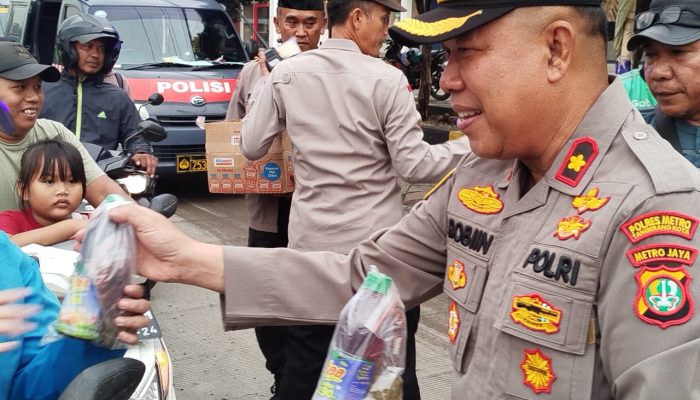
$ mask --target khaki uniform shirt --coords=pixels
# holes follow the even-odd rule
[[[452,399],[691,399],[700,393],[700,322],[693,305],[700,295],[696,258],[700,241],[697,231],[700,199],[700,173],[644,122],[627,98],[622,86],[617,80],[600,96],[557,157],[547,175],[527,191],[523,187],[529,171],[518,162],[489,160],[470,155],[463,159],[452,177],[393,228],[378,233],[345,256],[328,252],[300,253],[285,249],[225,248],[224,324],[229,330],[264,324],[315,323],[332,322],[361,282],[371,264],[393,277],[408,307],[444,291],[451,301],[446,314],[446,334],[455,371]]]
[[[406,79],[402,72],[379,59],[363,55],[356,44],[349,40],[332,39],[325,41],[319,49],[305,52],[283,62],[276,66],[262,88],[253,95],[251,113],[243,120],[241,146],[243,154],[252,159],[260,158],[269,147],[276,134],[285,128],[294,147],[295,189],[289,221],[289,247],[304,251],[327,250],[346,253],[376,230],[391,226],[400,220],[402,213],[397,175],[408,182],[435,182],[455,165],[468,150],[467,138],[432,146],[423,141],[414,99]]]
[[[245,197],[249,220],[249,226],[253,229],[260,231],[277,233],[278,229],[278,217],[279,197],[272,195],[267,195],[247,194]],[[262,78],[257,61],[252,61],[244,65],[239,74],[235,89],[228,108],[226,116],[226,120],[240,120],[248,113],[248,99],[253,90]]]

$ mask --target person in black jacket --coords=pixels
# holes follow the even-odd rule
[[[635,34],[628,43],[628,50],[643,49],[646,57],[646,62],[643,69],[643,75],[658,103],[656,109],[640,110],[648,123],[653,124],[657,131],[694,165],[700,168],[700,78],[700,0],[653,0],[649,11],[638,14],[635,19]]]
[[[132,159],[136,165],[146,170],[150,175],[154,175],[157,164],[151,145],[139,135],[133,135],[138,129],[138,125],[141,119],[130,98],[123,90],[104,81],[105,74],[110,71],[118,56],[121,44],[118,34],[109,21],[104,18],[86,14],[80,14],[67,18],[59,27],[57,37],[57,45],[64,70],[59,81],[45,86],[45,105],[40,117],[61,122],[75,133],[81,141],[96,144],[108,149],[116,149],[120,143],[132,155]]]

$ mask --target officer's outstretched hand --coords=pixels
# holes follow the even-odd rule
[[[116,223],[128,223],[133,226],[137,241],[137,273],[151,280],[165,282],[175,282],[195,285],[222,293],[224,289],[223,269],[223,251],[221,246],[202,243],[195,240],[186,235],[170,221],[160,214],[147,208],[135,205],[124,205],[110,211],[110,218]],[[81,243],[84,236],[84,231],[77,235],[76,240]]]
[[[25,321],[27,319],[41,310],[40,305],[28,304],[12,304],[31,294],[31,289],[25,288],[0,290],[0,335],[8,337],[14,337],[30,331],[36,328],[36,323]],[[0,352],[8,351],[18,346],[19,341],[11,341],[7,342],[0,342]]]
[[[132,156],[132,160],[136,166],[146,171],[151,177],[155,176],[155,172],[158,162],[158,158],[148,153],[138,153],[133,155]]]

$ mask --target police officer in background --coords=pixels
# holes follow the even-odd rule
[[[691,162],[700,169],[700,0],[656,0],[651,3],[650,9],[637,15],[635,19],[635,34],[628,43],[628,50],[644,49],[646,60],[643,71],[647,83],[658,104],[656,108],[643,112],[647,121],[653,124],[662,136],[667,140]]]
[[[304,251],[329,250],[345,254],[374,231],[391,226],[400,220],[403,210],[397,175],[410,183],[435,182],[451,169],[468,150],[467,138],[432,146],[423,141],[419,115],[408,81],[401,71],[377,58],[387,36],[392,12],[404,10],[397,0],[330,0],[327,5],[331,36],[318,50],[297,55],[277,65],[257,96],[251,97],[252,107],[242,126],[241,150],[250,160],[263,156],[277,133],[286,128],[294,148],[295,188],[289,221],[289,247]],[[295,368],[297,376],[307,376],[289,382],[295,389],[288,399],[305,399],[310,397],[316,385],[334,330],[333,325],[288,326],[286,337],[287,347],[293,349],[302,368]],[[421,399],[415,372],[415,335],[419,320],[419,308],[407,310],[408,332],[406,363],[404,375],[404,399]]]
[[[287,229],[292,195],[263,195],[249,194],[245,196],[249,219],[249,227],[248,246],[269,248],[276,247],[287,247],[288,242]],[[321,34],[325,31],[326,21],[323,0],[279,0],[277,14],[273,19],[276,31],[280,35],[282,43],[294,37],[302,51],[317,49]],[[285,327],[271,326],[264,326],[255,328],[256,337],[260,348],[266,360],[266,367],[274,376],[275,383],[271,389],[274,395],[272,399],[283,398],[284,393],[279,390],[280,384],[285,373],[285,367],[298,368],[292,363],[287,363],[285,353]],[[244,65],[240,73],[226,116],[226,120],[241,120],[248,112],[248,99],[253,89],[270,73],[262,50],[256,59]]]
[[[458,127],[469,137],[473,153],[463,158],[451,176],[394,228],[376,232],[347,255],[324,252],[301,253],[290,249],[256,249],[200,244],[175,229],[167,219],[141,207],[125,207],[112,213],[112,219],[135,225],[141,257],[137,271],[152,279],[193,284],[222,293],[223,321],[227,329],[242,329],[262,324],[333,321],[373,264],[394,279],[408,307],[444,292],[450,298],[446,334],[455,370],[452,399],[690,399],[700,392],[700,319],[694,312],[700,289],[698,274],[700,174],[664,141],[632,106],[619,79],[607,76],[605,18],[598,0],[442,0],[434,11],[397,23],[391,32],[395,39],[422,42],[441,41],[450,56],[440,84],[452,94],[450,103],[459,116]]]

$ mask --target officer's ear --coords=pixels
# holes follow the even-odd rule
[[[357,31],[361,28],[363,21],[367,16],[366,12],[360,7],[355,7],[350,11],[348,16],[348,20],[355,31]]]
[[[569,22],[562,20],[558,20],[549,24],[544,31],[544,35],[548,49],[548,53],[547,78],[550,83],[558,82],[563,78],[571,64],[573,51],[575,44],[575,31],[573,27]]]

